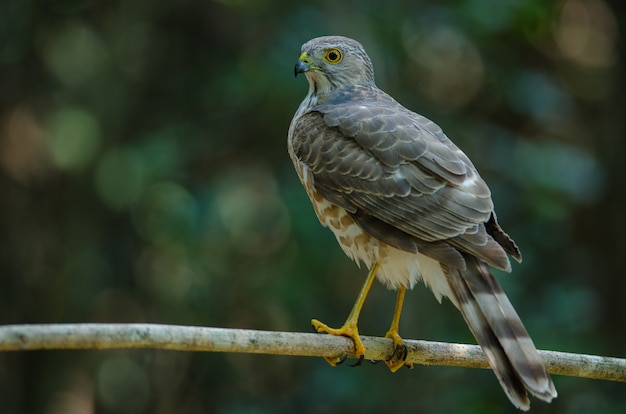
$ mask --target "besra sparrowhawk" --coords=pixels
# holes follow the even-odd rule
[[[535,347],[516,312],[488,266],[508,271],[512,270],[507,254],[521,262],[521,255],[517,246],[498,224],[489,189],[467,156],[430,120],[405,108],[375,85],[372,63],[361,44],[349,38],[330,36],[312,39],[303,45],[295,69],[295,74],[304,73],[309,85],[308,93],[296,112],[289,129],[288,145],[291,158],[321,223],[332,230],[344,252],[356,262],[362,262],[371,270],[347,320],[341,328],[334,329],[316,320],[311,321],[317,331],[350,337],[355,343],[356,355],[362,358],[365,352],[357,327],[358,316],[371,284],[376,277],[389,288],[398,290],[396,309],[387,337],[393,339],[396,353],[402,355],[402,340],[398,333],[399,318],[406,290],[420,280],[430,287],[438,300],[446,296],[460,311],[484,352],[506,394],[516,407],[525,410],[529,408],[528,392],[548,402],[558,394]],[[405,365],[405,360],[395,357],[386,362],[393,372]],[[339,360],[327,358],[332,365]]]

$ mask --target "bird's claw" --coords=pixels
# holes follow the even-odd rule
[[[393,360],[397,359],[402,361],[406,361],[408,350],[406,346],[402,343],[398,344],[396,344],[392,353],[389,359],[389,360]]]
[[[341,357],[324,357],[325,360],[332,366],[338,366],[343,364],[347,359],[347,355],[345,355]]]
[[[361,366],[363,362],[364,358],[364,355],[360,355],[358,359],[354,364],[351,364],[348,366],[356,368]]]
[[[325,324],[315,319],[314,318],[311,322],[314,331],[318,333],[326,333],[331,335],[347,337],[354,342],[355,352],[355,356],[359,360],[349,366],[353,367],[357,367],[361,366],[364,358],[365,348],[360,338],[356,324],[347,322],[341,328],[330,328]],[[347,355],[343,357],[325,357],[326,361],[332,366],[336,366],[342,364],[347,359]]]
[[[395,372],[404,366],[410,369],[414,368],[412,363],[407,363],[406,361],[408,354],[408,348],[403,344],[402,339],[398,336],[394,335],[390,335],[394,341],[394,349],[389,359],[384,362],[392,372]]]

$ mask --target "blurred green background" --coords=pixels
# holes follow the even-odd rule
[[[435,120],[475,163],[491,187],[500,222],[522,249],[525,262],[499,277],[539,348],[626,357],[626,254],[625,91],[625,2],[598,0],[347,1],[323,0],[312,2],[256,0],[182,1],[61,1],[3,0],[0,4],[0,324],[87,322],[143,322],[309,332],[312,316],[335,326],[344,321],[365,275],[340,250],[330,232],[319,225],[286,152],[288,123],[307,90],[305,78],[292,78],[301,43],[327,33],[346,35],[361,40],[373,59],[379,85],[406,106]],[[383,364],[332,368],[318,358],[152,351],[54,352],[0,353],[0,413],[277,413],[426,412],[515,413],[490,371],[420,366],[391,375]],[[408,294],[400,332],[407,338],[475,342],[457,311],[447,302],[440,306],[421,284]],[[533,413],[626,413],[626,385],[555,376],[559,397],[551,406],[534,400]],[[395,294],[376,284],[362,314],[361,331],[367,335],[384,335],[393,311]]]

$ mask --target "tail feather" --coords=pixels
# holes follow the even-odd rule
[[[549,402],[558,394],[533,343],[515,310],[485,262],[475,257],[466,257],[467,265],[466,270],[454,270],[454,273],[449,273],[450,286],[456,300],[456,304],[485,354],[507,396],[516,407],[523,410],[528,410],[530,404],[526,390],[538,398]]]

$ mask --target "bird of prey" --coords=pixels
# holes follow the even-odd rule
[[[405,365],[406,349],[398,332],[399,319],[406,290],[421,280],[431,288],[437,300],[446,297],[458,308],[485,354],[507,396],[518,409],[527,410],[530,404],[527,392],[549,403],[558,394],[533,343],[519,317],[491,271],[490,266],[509,272],[511,268],[508,255],[521,262],[520,250],[498,224],[490,191],[470,160],[432,121],[407,109],[375,85],[372,62],[361,44],[352,39],[339,36],[327,36],[313,39],[303,44],[294,74],[304,74],[310,88],[289,126],[288,149],[298,175],[321,223],[332,231],[344,252],[354,261],[364,263],[370,272],[344,325],[334,329],[317,320],[311,322],[318,332],[349,337],[354,341],[356,355],[361,361],[366,350],[359,336],[357,322],[362,305],[375,278],[391,289],[398,289],[395,313],[387,337],[394,341],[394,356],[386,363],[393,372]],[[326,358],[334,366],[340,358]]]

